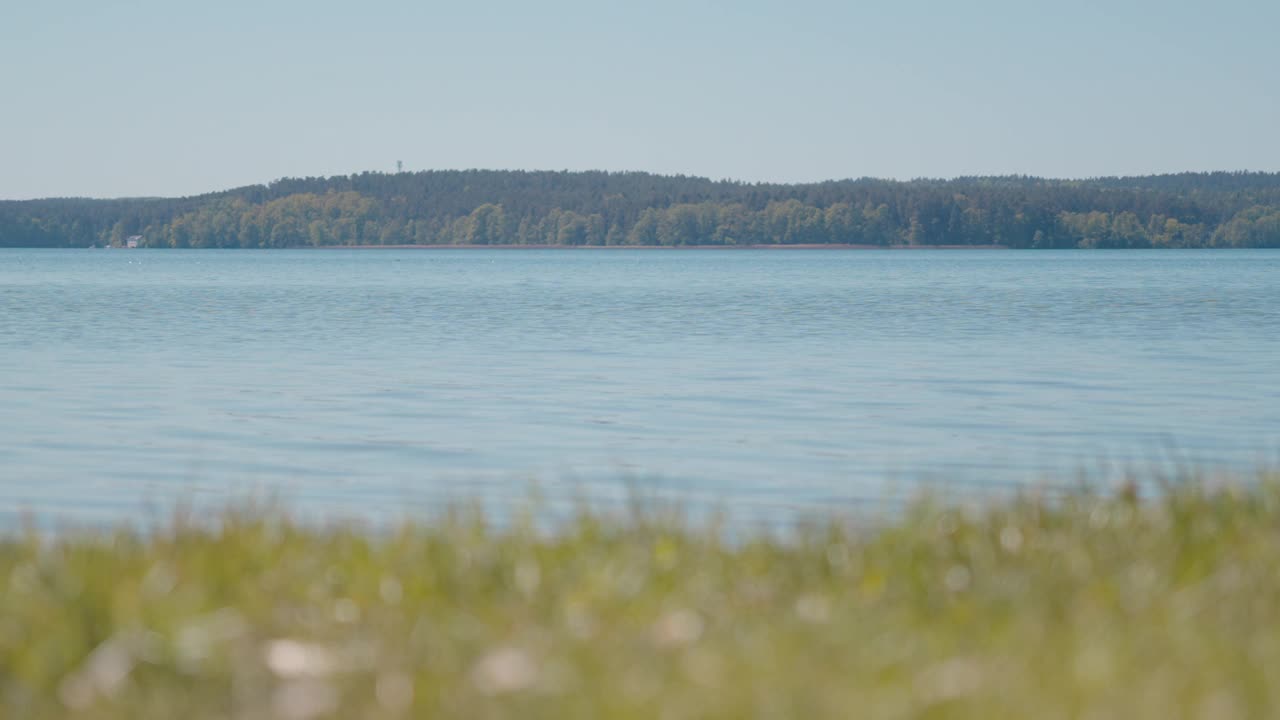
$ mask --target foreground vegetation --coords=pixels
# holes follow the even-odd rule
[[[1029,248],[1280,247],[1280,173],[1189,173],[1141,177],[1058,180],[1028,177],[980,177],[902,182],[869,178],[804,184],[745,183],[633,172],[535,172],[466,170],[288,179],[193,197],[98,200],[70,198],[0,203],[0,247],[87,247],[97,245],[191,248],[273,248],[311,246],[396,245],[721,246],[843,244],[879,246],[994,245]]]
[[[159,531],[24,532],[0,542],[0,716],[7,718],[737,718],[1274,718],[1280,703],[1280,476],[1234,485],[1183,484],[1141,501],[1133,491],[993,501],[976,510],[926,500],[879,522],[827,520],[799,525],[794,531],[727,535],[715,525],[642,509],[620,518],[587,512],[551,532],[518,522],[495,528],[480,513],[460,512],[387,530],[297,524],[280,511],[229,511],[200,522],[178,520]]]

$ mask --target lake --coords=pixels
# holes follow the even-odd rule
[[[1248,470],[1280,456],[1280,251],[801,251],[491,250],[169,251],[3,249],[0,260],[0,519],[11,523],[24,508],[41,517],[116,521],[182,500],[217,501],[266,491],[305,511],[384,517],[471,498],[498,504],[526,498],[534,484],[549,497],[615,500],[633,490],[750,513],[857,507],[884,501],[925,481],[957,494],[1174,462]]]

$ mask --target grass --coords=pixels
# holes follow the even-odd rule
[[[1254,718],[1280,715],[1280,476],[1266,476],[1231,486],[1189,482],[1142,501],[1131,491],[993,500],[975,510],[924,500],[879,523],[809,522],[784,536],[763,532],[729,539],[716,525],[640,510],[621,518],[586,512],[550,533],[519,522],[496,528],[479,513],[462,511],[384,531],[294,523],[281,510],[228,510],[204,522],[176,520],[159,531],[90,531],[52,535],[33,530],[0,539],[0,717],[113,719],[394,718]]]

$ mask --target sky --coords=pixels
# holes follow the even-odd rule
[[[291,1],[75,0],[53,3],[0,0],[0,198],[182,196],[291,177],[382,171],[461,168],[641,170],[753,181],[798,182],[865,176],[900,178],[1001,174],[1083,177],[1211,170],[1280,170],[1280,3],[1273,0],[1111,0],[972,0],[968,2],[791,0],[787,2],[725,1],[498,0],[442,3],[427,0]]]

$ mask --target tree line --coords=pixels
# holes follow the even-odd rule
[[[1060,180],[1015,176],[902,181],[863,179],[804,184],[745,183],[633,172],[539,172],[466,170],[283,179],[270,183],[192,197],[103,200],[76,198],[0,202],[0,247],[83,247],[125,244],[131,237],[146,247],[201,248],[275,248],[354,245],[495,245],[634,246],[852,244],[880,246],[995,245],[1028,248],[1280,247],[1280,173],[1189,173],[1145,177]]]

